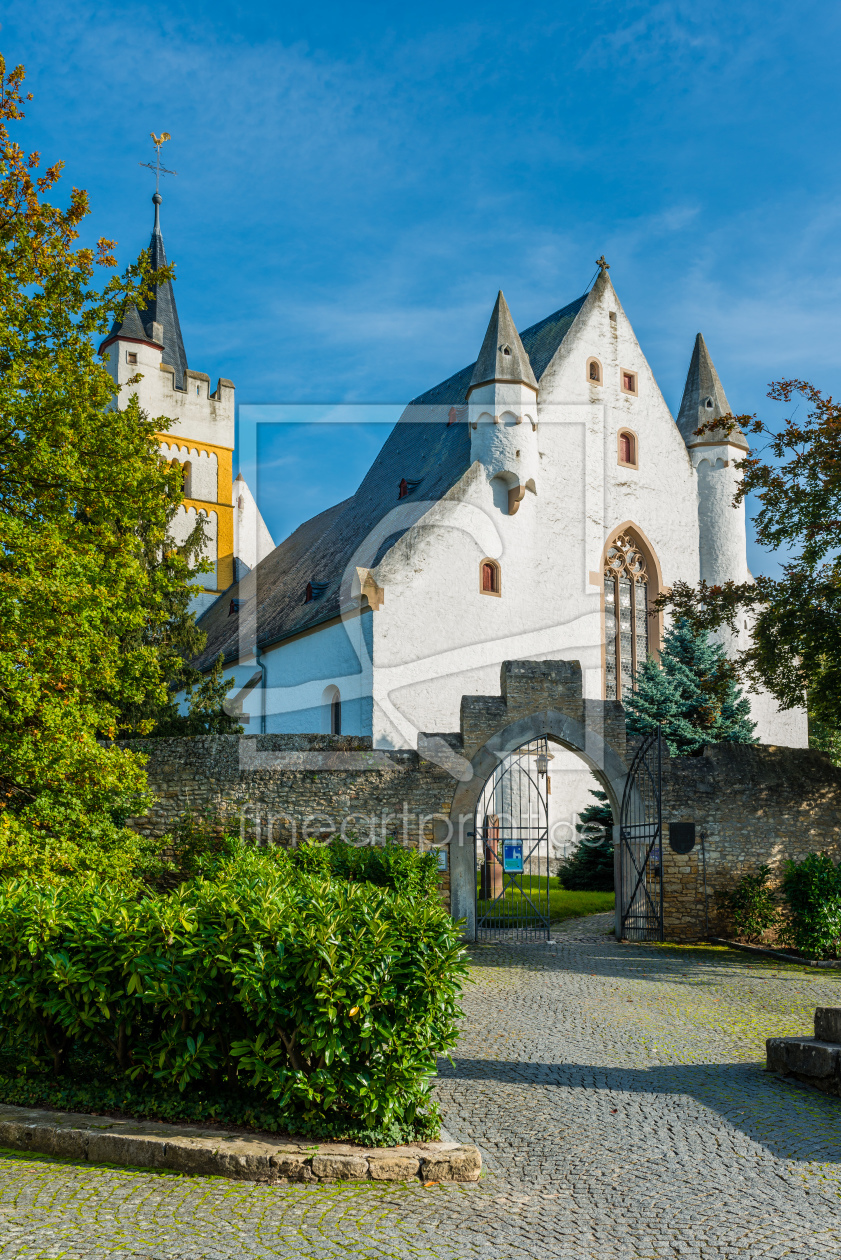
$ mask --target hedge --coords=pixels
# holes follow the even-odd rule
[[[120,887],[9,881],[0,886],[0,1046],[26,1059],[34,1071],[49,1069],[61,1081],[75,1054],[94,1053],[115,1077],[136,1089],[229,1092],[246,1089],[250,1097],[271,1101],[273,1114],[306,1131],[375,1130],[428,1131],[436,1116],[428,1095],[437,1057],[455,1045],[459,993],[466,967],[458,930],[435,897],[413,895],[302,869],[283,851],[261,852],[236,846],[198,876],[169,893],[132,896]]]

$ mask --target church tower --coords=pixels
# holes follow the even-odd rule
[[[499,292],[467,392],[472,461],[478,460],[485,467],[489,479],[498,478],[508,489],[508,513],[514,515],[527,488],[535,492],[538,464],[537,439],[537,406],[538,386],[530,360],[521,340],[503,294]]]
[[[749,580],[746,553],[745,503],[733,507],[733,500],[742,479],[734,463],[744,457],[749,449],[746,438],[738,427],[728,434],[722,429],[714,429],[698,437],[695,431],[708,422],[732,413],[721,383],[702,335],[697,334],[677,421],[697,475],[699,524],[700,578],[711,585],[718,585],[730,580],[739,583]]]
[[[209,375],[189,368],[171,282],[156,286],[150,301],[142,310],[132,303],[99,348],[107,356],[108,368],[116,384],[121,387],[116,406],[124,407],[135,391],[145,413],[156,421],[161,452],[168,461],[178,461],[184,473],[183,501],[171,526],[176,543],[185,542],[201,513],[206,519],[206,555],[214,569],[196,578],[195,612],[200,615],[246,570],[273,549],[274,544],[244,483],[234,486],[232,472],[235,437],[235,388],[232,381],[221,377],[211,393]],[[236,504],[244,502],[243,487],[256,515],[255,544],[243,571],[234,554]],[[155,270],[167,265],[160,221],[161,194],[157,190],[152,199],[155,207],[150,249],[151,265]],[[141,379],[130,387],[127,382],[138,375]]]

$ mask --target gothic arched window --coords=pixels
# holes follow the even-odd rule
[[[192,463],[188,460],[181,465],[183,480],[183,498],[192,498]]]
[[[607,699],[620,699],[633,691],[635,674],[649,653],[649,607],[653,599],[650,580],[654,576],[631,530],[622,530],[607,548],[604,570],[605,665],[605,694]]]

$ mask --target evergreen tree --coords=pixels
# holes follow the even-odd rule
[[[591,789],[591,795],[596,798],[596,803],[588,805],[579,815],[579,821],[575,826],[580,840],[572,853],[559,864],[559,880],[562,888],[572,891],[612,891],[614,887],[613,841],[612,837],[613,819],[612,810],[607,794],[599,789]]]
[[[636,689],[626,703],[628,734],[644,736],[661,724],[665,741],[672,756],[698,754],[705,744],[724,742],[753,743],[755,723],[750,722],[750,704],[736,684],[734,667],[727,659],[722,646],[710,640],[707,630],[695,630],[688,620],[682,618],[666,631],[659,664],[649,656],[636,674]]]

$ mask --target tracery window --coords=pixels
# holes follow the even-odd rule
[[[617,535],[608,548],[604,567],[606,699],[620,699],[633,691],[635,674],[646,658],[649,650],[649,574],[645,559],[630,530]]]

